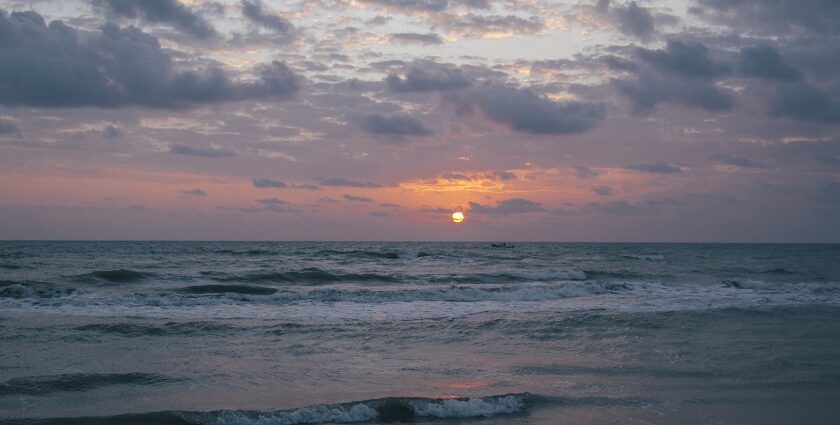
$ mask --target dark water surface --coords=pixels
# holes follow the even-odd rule
[[[511,250],[482,243],[36,242],[0,242],[0,424],[161,424],[478,423],[482,424],[631,423],[692,423],[727,424],[838,423],[840,411],[840,245],[622,244],[518,244]]]

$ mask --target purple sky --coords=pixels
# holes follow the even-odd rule
[[[295,1],[220,0],[0,0],[0,239],[174,239],[655,241],[840,242],[840,3],[815,0],[546,1],[526,0],[311,0]],[[452,224],[451,212],[464,211],[464,223]]]

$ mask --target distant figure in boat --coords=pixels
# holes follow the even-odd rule
[[[491,243],[491,246],[495,248],[514,248],[515,245],[512,243],[502,242],[502,243],[495,244],[497,243]]]

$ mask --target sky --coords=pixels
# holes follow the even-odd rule
[[[840,2],[819,0],[545,0],[0,0],[0,239],[643,241],[647,242],[840,242]],[[455,225],[450,215],[461,210],[467,218]]]

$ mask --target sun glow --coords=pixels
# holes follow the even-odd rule
[[[463,213],[459,211],[457,211],[452,213],[451,217],[453,222],[456,223],[461,223],[464,219],[465,217]]]

